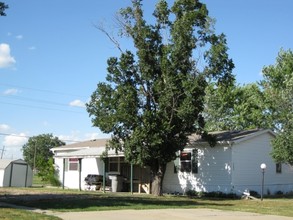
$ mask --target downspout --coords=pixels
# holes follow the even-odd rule
[[[132,195],[133,193],[133,163],[131,163],[131,167],[130,180],[130,189]]]
[[[104,163],[106,163],[104,158],[103,160],[103,193],[105,193],[105,189],[106,179],[106,164]]]
[[[79,164],[79,191],[81,191],[81,175],[82,165],[81,161],[83,160],[80,158],[78,158]]]
[[[63,191],[65,187],[65,160],[67,159],[63,158],[63,172],[62,176],[63,175],[62,187]]]
[[[234,142],[228,141],[227,142],[229,147],[231,151],[231,175],[230,173],[231,177],[231,181],[230,186],[231,184],[230,188],[231,186],[231,191],[233,194],[235,189],[234,186],[234,182],[233,173],[234,169],[233,154],[233,149],[232,149]]]

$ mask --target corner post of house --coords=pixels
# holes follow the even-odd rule
[[[133,163],[131,163],[131,167],[130,178],[130,189],[132,195],[133,193]]]
[[[81,178],[82,164],[82,158],[78,158],[79,166],[78,165],[79,169],[79,191],[81,191]]]
[[[63,169],[62,173],[63,177],[62,184],[62,188],[64,191],[65,185],[65,171],[66,161],[65,160],[67,159],[63,158]]]

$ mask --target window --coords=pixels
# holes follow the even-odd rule
[[[193,151],[182,151],[180,155],[180,171],[183,172],[187,172],[198,173],[198,150],[196,149],[191,150]]]
[[[77,171],[79,167],[79,162],[78,158],[69,158],[68,161],[68,170],[71,171]]]
[[[119,172],[119,157],[110,157],[109,160],[109,172]]]
[[[282,163],[276,163],[276,173],[282,173]]]

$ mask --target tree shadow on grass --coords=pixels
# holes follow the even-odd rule
[[[99,193],[75,194],[69,194],[34,194],[10,195],[0,196],[0,201],[17,205],[39,209],[62,211],[89,211],[106,210],[129,209],[163,209],[168,208],[172,209],[181,208],[197,208],[201,207],[232,206],[234,205],[231,203],[222,203],[218,201],[199,199],[192,199],[181,196],[171,196],[155,197],[148,195],[139,195],[119,194],[109,193],[103,194]]]

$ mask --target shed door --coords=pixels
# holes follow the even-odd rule
[[[13,187],[24,187],[26,186],[27,172],[27,166],[26,164],[12,163],[11,178],[10,186]]]

